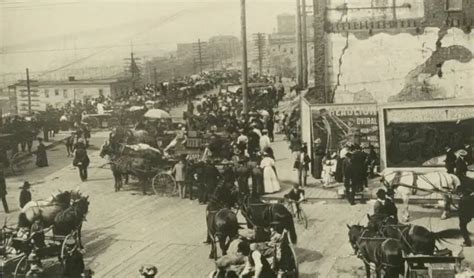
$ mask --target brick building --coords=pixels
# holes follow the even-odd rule
[[[422,100],[456,98],[473,98],[473,68],[474,36],[471,30],[474,20],[474,2],[467,0],[361,0],[355,1],[329,0],[318,2],[316,9],[316,29],[315,72],[319,73],[315,77],[316,88],[312,91],[311,98],[315,100],[326,94],[328,99],[337,103],[364,102],[380,102]]]

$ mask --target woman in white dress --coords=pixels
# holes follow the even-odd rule
[[[264,193],[271,193],[278,192],[280,189],[280,185],[274,169],[275,165],[275,161],[267,154],[269,153],[264,152],[263,155],[264,156],[260,164],[260,166],[263,170],[264,188]]]

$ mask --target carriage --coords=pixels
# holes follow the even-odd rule
[[[405,278],[434,278],[438,277],[449,278],[454,278],[458,270],[458,266],[463,258],[462,257],[454,256],[449,252],[443,255],[426,256],[424,255],[411,255],[404,254],[405,266]]]
[[[18,175],[23,173],[25,167],[28,161],[24,158],[26,154],[18,149],[18,144],[20,143],[20,139],[17,134],[10,134],[0,133],[0,167],[9,168],[11,173],[14,175]]]
[[[11,227],[4,226],[0,232],[0,272],[6,277],[18,278],[27,276],[27,273],[34,271],[35,266],[40,265],[50,274],[55,273],[55,276],[60,276],[65,268],[65,262],[73,251],[80,248],[77,230],[65,236],[51,235],[45,235],[44,241],[45,245],[41,247],[34,246],[34,234],[29,235]],[[31,260],[32,256],[36,256],[37,260]]]

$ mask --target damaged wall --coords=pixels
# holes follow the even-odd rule
[[[474,58],[474,35],[470,30],[474,14],[465,14],[474,8],[474,3],[466,3],[468,8],[456,12],[446,11],[446,2],[438,0],[431,2],[427,0],[330,0],[326,21],[327,41],[327,88],[335,103],[405,101],[447,98],[474,98]],[[384,8],[391,5],[392,9]]]

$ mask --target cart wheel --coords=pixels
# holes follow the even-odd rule
[[[26,165],[28,162],[28,158],[22,157],[22,156],[26,155],[22,152],[16,152],[11,158],[10,162],[10,166],[11,170],[14,175],[18,175],[24,172]]]
[[[162,173],[159,173],[153,177],[152,182],[153,189],[156,195],[167,195],[169,196],[173,194],[176,186],[176,183],[173,176],[168,173],[164,172],[160,172]]]
[[[14,278],[24,278],[29,270],[31,268],[27,259],[27,255],[25,255],[19,260],[15,268],[13,275]]]

